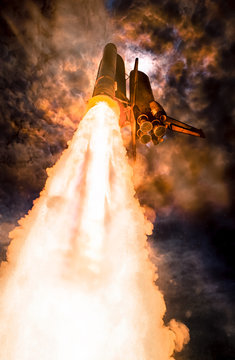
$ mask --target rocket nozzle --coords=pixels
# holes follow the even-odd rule
[[[145,133],[139,129],[137,132],[137,136],[139,140],[142,144],[146,144],[150,142],[152,139],[152,138],[151,134],[147,133]]]
[[[159,137],[163,137],[165,135],[166,131],[166,126],[161,124],[158,120],[154,120],[156,121],[153,121],[153,131],[154,135],[158,138]]]
[[[140,128],[142,132],[147,133],[151,131],[153,127],[151,122],[149,120],[147,115],[145,114],[141,114],[137,119],[137,123],[138,123]]]

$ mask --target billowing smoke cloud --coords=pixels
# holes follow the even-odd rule
[[[226,177],[228,168],[231,164],[232,128],[232,95],[230,78],[231,74],[230,60],[227,60],[227,53],[231,47],[233,39],[231,35],[232,19],[229,15],[229,7],[223,4],[214,5],[214,2],[200,3],[164,1],[155,2],[149,1],[144,3],[135,1],[126,3],[118,1],[117,5],[116,20],[119,31],[116,36],[117,40],[129,59],[130,51],[133,59],[134,48],[138,48],[140,60],[151,79],[154,89],[155,98],[163,105],[168,114],[182,121],[204,130],[206,135],[206,141],[168,133],[165,143],[156,148],[144,149],[139,149],[143,154],[139,172],[141,179],[136,178],[141,199],[158,211],[162,211],[166,206],[169,212],[175,206],[188,211],[197,211],[207,204],[226,209],[231,205],[228,194],[230,189]],[[151,70],[146,65],[146,56],[148,56],[152,65]],[[227,15],[226,21],[220,16],[221,12]],[[154,191],[156,195],[155,200],[151,195]],[[146,156],[149,161],[145,162]]]
[[[1,111],[0,121],[1,127],[0,143],[1,173],[1,201],[0,206],[1,220],[1,243],[7,244],[7,232],[14,224],[17,218],[21,217],[32,205],[32,200],[37,197],[46,180],[46,168],[51,167],[55,162],[71,137],[84,113],[86,99],[90,97],[97,70],[98,57],[109,35],[107,29],[109,21],[102,1],[72,1],[66,2],[60,1],[16,2],[5,2],[1,10],[1,21],[0,56],[1,70],[0,79],[1,95],[0,99]]]
[[[234,354],[233,302],[231,292],[235,290],[232,281],[234,277],[234,239],[233,205],[234,189],[232,182],[232,174],[235,168],[233,152],[234,142],[233,118],[234,114],[234,98],[232,86],[234,82],[234,19],[231,10],[233,6],[231,2],[215,1],[166,1],[116,1],[113,10],[118,30],[115,41],[123,50],[128,60],[133,64],[135,55],[139,57],[140,66],[150,77],[156,100],[160,102],[170,116],[204,130],[207,139],[198,139],[168,132],[164,142],[156,147],[139,147],[134,179],[139,199],[146,209],[147,216],[153,221],[156,215],[156,228],[152,243],[155,250],[153,257],[159,268],[159,278],[158,283],[166,297],[169,318],[172,312],[190,328],[191,336],[190,345],[181,356],[192,359],[224,359],[233,358]]]
[[[10,234],[12,240],[7,253],[7,263],[1,263],[0,331],[1,359],[17,359],[26,360],[33,355],[37,359],[87,359],[123,359],[123,353],[127,359],[166,360],[173,360],[174,351],[180,351],[189,340],[189,332],[186,326],[172,319],[166,327],[162,321],[166,307],[161,293],[154,283],[156,269],[148,258],[146,235],[152,232],[152,224],[147,222],[138,201],[134,198],[134,189],[132,179],[132,170],[128,164],[118,122],[119,113],[103,101],[89,110],[83,119],[70,144],[54,167],[50,169],[45,187],[29,213]]]
[[[135,176],[135,182],[139,198],[142,203],[154,209],[156,212],[166,216],[172,215],[176,211],[190,213],[199,212],[205,205],[210,204],[216,209],[226,208],[230,202],[225,182],[225,175],[224,171],[225,161],[225,155],[222,151],[216,152],[215,149],[211,150],[208,144],[197,145],[195,140],[185,140],[181,138],[177,139],[177,134],[172,138],[166,139],[167,144],[161,144],[157,150],[152,148],[147,150],[145,154],[139,156],[139,161],[136,165],[138,175]],[[146,156],[149,161],[146,163]]]
[[[156,3],[149,1],[144,3],[132,2],[113,2],[108,5],[116,11],[108,15],[102,1],[76,2],[49,1],[43,2],[8,3],[2,8],[1,25],[4,35],[1,40],[1,87],[5,90],[1,94],[1,120],[2,202],[1,206],[2,222],[23,215],[30,207],[33,199],[42,188],[46,178],[45,169],[53,165],[71,137],[84,111],[86,101],[91,94],[98,62],[104,44],[111,40],[115,41],[121,53],[125,58],[129,72],[136,56],[140,57],[140,67],[150,75],[156,99],[160,101],[169,115],[204,129],[207,137],[206,141],[168,134],[165,143],[154,149],[139,149],[143,154],[140,176],[135,179],[140,198],[157,211],[171,211],[172,205],[186,210],[199,210],[207,203],[226,208],[229,204],[228,187],[225,177],[231,157],[229,149],[232,142],[231,120],[232,111],[231,107],[230,76],[231,61],[227,55],[232,42],[231,21],[229,15],[225,22],[219,15],[220,10],[228,13],[225,5],[216,6],[210,1],[207,5],[193,4],[182,1],[177,3],[165,1]],[[149,201],[150,189],[158,194],[155,200]],[[226,136],[227,147],[221,144]],[[145,181],[140,181],[144,174]],[[222,43],[222,36],[226,38]]]

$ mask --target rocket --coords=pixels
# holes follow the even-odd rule
[[[129,98],[127,98],[126,91],[126,80],[125,65],[122,57],[117,52],[116,46],[109,42],[104,49],[103,56],[100,62],[96,80],[92,97],[93,103],[97,100],[97,103],[101,99],[107,99],[115,101],[119,108],[120,114],[120,127],[131,125],[131,147],[130,151],[134,159],[136,155],[136,141],[146,145],[151,142],[156,145],[163,142],[165,133],[168,129],[176,132],[204,138],[205,136],[202,130],[191,126],[168,116],[163,108],[154,98],[149,78],[144,72],[138,70],[138,57],[135,61],[134,68],[130,73],[129,78]]]

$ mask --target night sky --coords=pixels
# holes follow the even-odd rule
[[[98,65],[104,45],[108,42],[114,42],[126,62],[126,72],[130,71],[136,56],[151,79],[155,99],[161,103],[169,115],[204,131],[206,140],[168,132],[165,141],[157,146],[139,146],[134,181],[138,198],[155,225],[153,235],[148,239],[154,250],[152,257],[158,268],[159,277],[157,284],[163,292],[167,306],[166,323],[173,317],[189,326],[191,340],[182,352],[176,355],[176,359],[199,360],[235,360],[235,325],[234,302],[235,298],[234,267],[234,191],[233,182],[234,158],[233,149],[235,133],[233,120],[235,47],[234,6],[232,1],[193,1],[185,0],[135,1],[67,0],[52,0],[10,1],[4,0],[0,8],[0,196],[0,252],[3,260],[9,243],[8,233],[29,210],[43,188],[47,176],[46,169],[54,164],[72,136],[85,111],[86,102],[91,96]]]

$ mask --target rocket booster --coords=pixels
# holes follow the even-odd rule
[[[115,80],[117,69],[117,49],[115,45],[110,43],[106,45],[104,51],[102,59],[100,63],[97,75],[97,77],[93,93],[93,96],[101,95],[105,95],[110,96],[113,100],[115,96]]]
[[[106,95],[118,101],[129,101],[126,97],[126,90],[125,67],[124,62],[121,56],[117,53],[117,49],[115,45],[110,43],[105,46],[103,56],[99,66],[96,81],[94,88],[93,94],[92,96],[102,95]]]

